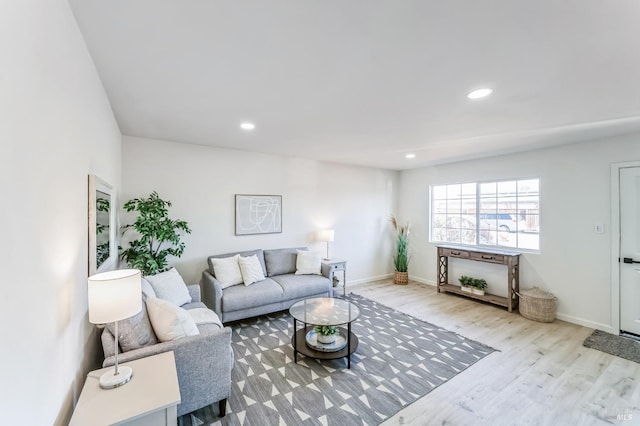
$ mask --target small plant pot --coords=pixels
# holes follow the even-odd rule
[[[408,283],[408,272],[402,272],[394,271],[394,278],[393,280],[394,284],[403,285],[407,285]]]
[[[472,293],[473,291],[472,287],[463,285],[461,285],[461,290],[464,292]]]
[[[475,288],[471,288],[471,292],[476,295],[484,295],[485,293],[486,292],[482,289]]]
[[[317,335],[317,340],[319,343],[326,344],[332,344],[336,339],[336,335],[323,335],[319,333]]]

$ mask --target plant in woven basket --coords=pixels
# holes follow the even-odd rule
[[[393,256],[395,270],[399,272],[408,272],[408,266],[410,259],[408,248],[409,243],[410,227],[409,223],[403,226],[399,225],[395,216],[392,216],[390,221],[397,235],[396,245]]]
[[[186,222],[182,220],[173,220],[168,217],[168,210],[172,202],[161,199],[155,190],[148,198],[138,198],[127,201],[124,205],[124,209],[128,212],[135,211],[139,214],[134,223],[123,226],[123,234],[128,230],[133,230],[139,234],[140,238],[129,242],[129,247],[121,252],[120,257],[131,267],[141,270],[144,275],[153,275],[167,269],[169,256],[181,257],[186,245],[180,241],[181,237],[179,230],[189,234],[191,230]]]

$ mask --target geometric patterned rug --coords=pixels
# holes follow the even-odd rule
[[[218,417],[217,403],[179,418],[179,425],[187,426],[196,425],[377,425],[491,353],[494,349],[400,312],[359,295],[352,294],[344,298],[359,306],[361,315],[352,325],[352,332],[358,336],[359,346],[351,358],[351,369],[346,369],[346,360],[320,361],[299,355],[297,365],[293,361],[293,350],[291,344],[293,322],[287,311],[279,312],[229,324],[232,329],[232,345],[235,357],[230,397],[225,418]]]

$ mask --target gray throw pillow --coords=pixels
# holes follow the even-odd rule
[[[126,352],[159,343],[151,325],[148,315],[144,296],[142,298],[142,311],[130,318],[120,321],[118,325],[119,331],[119,346],[122,352]],[[105,326],[114,337],[115,335],[115,323],[110,323]]]
[[[269,277],[277,275],[296,273],[297,250],[309,250],[305,247],[298,247],[296,248],[289,248],[268,250],[264,250],[264,256],[268,278]]]

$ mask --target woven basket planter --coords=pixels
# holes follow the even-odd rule
[[[394,271],[394,278],[393,280],[394,284],[403,285],[407,285],[408,283],[408,272],[402,272]]]
[[[534,286],[532,289],[527,289],[517,293],[520,298],[519,307],[519,311],[522,316],[533,321],[544,322],[553,322],[556,315],[557,303],[558,299],[552,294],[544,291]]]

